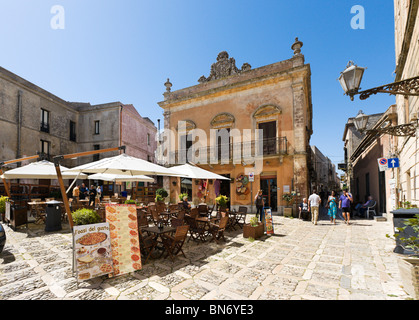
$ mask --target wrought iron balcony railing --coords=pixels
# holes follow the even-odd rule
[[[176,163],[184,163],[188,161],[192,161],[197,158],[213,164],[217,162],[220,163],[224,163],[233,161],[236,162],[237,160],[244,161],[258,157],[272,157],[287,154],[288,152],[288,142],[286,137],[281,137],[277,138],[271,138],[246,142],[225,144],[220,144],[215,146],[205,147],[195,147],[193,146],[188,149],[179,149],[173,152],[170,152],[169,158],[169,162]],[[159,159],[167,157],[167,153],[160,155],[158,150],[157,155]],[[191,154],[195,151],[195,155]]]

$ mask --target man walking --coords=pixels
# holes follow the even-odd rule
[[[342,209],[342,214],[346,223],[349,225],[350,217],[350,205],[353,200],[352,195],[349,193],[348,193],[346,189],[344,189],[342,194],[339,199],[339,209]]]
[[[313,192],[308,199],[309,206],[308,209],[311,213],[312,217],[312,223],[317,226],[317,222],[319,214],[319,207],[321,200],[321,198],[316,194],[316,190],[314,188]]]

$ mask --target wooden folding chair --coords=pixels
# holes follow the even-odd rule
[[[170,222],[172,227],[176,227],[184,225],[184,219],[174,218],[172,218]]]
[[[185,258],[187,258],[186,257],[182,249],[184,243],[189,229],[189,225],[184,225],[182,226],[178,226],[176,230],[175,236],[165,235],[162,236],[163,244],[167,252],[166,259],[169,255],[172,261],[173,262],[174,262],[175,256],[180,252],[182,253]]]
[[[192,238],[192,240],[197,241],[202,240],[200,241],[205,242],[205,239],[204,234],[205,230],[201,228],[200,227],[196,222],[195,218],[190,217],[189,215],[185,215],[185,220],[187,225],[189,225],[189,230],[190,236],[188,240],[188,243]]]
[[[148,227],[149,225],[148,218],[147,220],[146,212],[145,212],[141,210],[139,212],[137,209],[137,220],[138,228],[144,227]]]
[[[225,216],[221,218],[219,224],[215,224],[211,223],[210,226],[209,232],[211,233],[212,237],[211,241],[215,240],[218,243],[221,238],[224,240],[225,243],[226,239],[224,237],[224,232],[227,226],[228,220],[229,220],[228,216]]]
[[[157,244],[157,241],[156,241],[154,236],[144,234],[141,228],[138,228],[139,234],[139,238],[140,248],[141,254],[147,259],[144,261],[144,265],[148,260],[148,259],[153,251]]]

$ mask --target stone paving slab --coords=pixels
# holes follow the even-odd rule
[[[403,289],[397,263],[398,255],[393,252],[395,242],[384,235],[392,233],[392,221],[354,220],[349,226],[339,220],[335,226],[322,219],[315,227],[311,222],[273,215],[275,234],[255,241],[243,238],[241,230],[226,232],[227,243],[198,243],[191,241],[185,243],[186,258],[180,256],[172,263],[170,259],[149,260],[142,270],[113,278],[103,277],[77,283],[72,271],[72,238],[69,226],[64,224],[61,232],[45,233],[42,225],[29,224],[29,230],[24,227],[14,231],[6,226],[7,243],[0,257],[0,300],[211,300],[401,300],[412,299]]]

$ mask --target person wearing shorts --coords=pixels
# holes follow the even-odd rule
[[[346,191],[348,190],[343,190],[343,194],[340,196],[339,201],[339,209],[342,209],[342,214],[345,221],[349,226],[350,216],[350,206],[353,199],[351,194]]]

